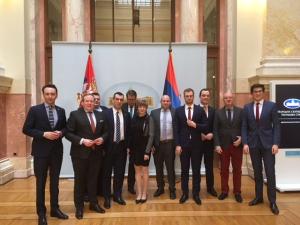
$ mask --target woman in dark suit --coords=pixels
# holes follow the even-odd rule
[[[149,164],[154,135],[154,126],[152,118],[147,114],[147,110],[148,106],[147,102],[144,100],[140,100],[137,104],[138,109],[137,111],[137,115],[133,118],[131,126],[131,131],[130,150],[133,156],[134,163],[135,169],[135,174],[136,184],[137,188],[136,203],[143,203],[147,201],[147,195],[149,172]]]

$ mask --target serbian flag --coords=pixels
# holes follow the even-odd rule
[[[171,101],[172,107],[176,108],[180,106],[181,105],[179,92],[178,90],[175,73],[173,63],[172,50],[169,50],[169,57],[166,75],[163,93],[163,95],[167,95],[170,97]]]
[[[98,93],[95,77],[92,60],[91,53],[89,53],[88,58],[88,59],[86,67],[85,75],[83,85],[82,94],[91,93]]]

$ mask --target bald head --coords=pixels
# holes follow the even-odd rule
[[[227,108],[232,108],[233,106],[233,95],[231,91],[228,91],[224,93],[223,96],[224,106]]]
[[[169,96],[167,95],[163,95],[161,98],[161,107],[165,110],[169,109],[171,105],[171,101]]]

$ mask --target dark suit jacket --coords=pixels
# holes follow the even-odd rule
[[[124,103],[122,106],[122,111],[127,112],[129,113],[128,108],[128,103]],[[137,106],[135,106],[134,111],[133,117],[132,118],[137,115]],[[130,118],[130,113],[129,116]]]
[[[104,111],[108,109],[106,106],[101,105],[98,107],[100,107],[102,111]],[[99,111],[97,109],[94,110]]]
[[[96,129],[95,133],[93,133],[89,120],[83,108],[79,108],[79,109],[71,112],[67,124],[67,130],[66,137],[71,143],[71,149],[70,153],[71,157],[86,159],[88,158],[91,151],[95,151],[99,152],[99,156],[103,154],[104,144],[101,145],[95,145],[95,149],[92,149],[80,144],[80,141],[82,138],[94,140],[100,137],[104,138],[104,143],[108,140],[108,128],[104,113],[100,112],[94,110],[94,114],[96,118]]]
[[[255,119],[254,112],[254,102],[250,103],[244,106],[243,114],[242,131],[242,144],[248,144],[250,149],[258,147],[259,139],[265,149],[271,149],[272,145],[280,145],[280,123],[278,117],[276,103],[264,100],[261,114],[260,119],[258,125]]]
[[[152,110],[150,115],[152,118],[154,122],[154,142],[153,142],[155,147],[157,147],[159,146],[160,138],[160,117],[161,109],[163,108],[159,108]],[[174,145],[175,143],[176,130],[175,125],[176,127],[175,118],[175,110],[176,109],[172,108],[170,110],[172,118],[173,135]]]
[[[66,129],[66,120],[65,111],[62,107],[54,106],[57,112],[58,120],[54,129],[51,128],[48,117],[46,109],[44,103],[31,107],[27,115],[23,128],[23,133],[33,138],[32,145],[32,150],[31,155],[35,157],[48,157],[51,152],[56,152],[62,154],[63,150],[62,137],[56,140],[49,140],[43,137],[44,132],[57,130],[62,132],[62,136],[64,136]]]
[[[209,106],[208,107],[208,117],[207,117],[205,112],[205,115],[207,119],[207,126],[208,124],[206,132],[203,132],[204,134],[213,133],[214,118],[215,114],[215,109],[213,107]]]
[[[103,112],[105,113],[108,123],[108,132],[109,136],[108,141],[106,147],[108,152],[112,146],[113,142],[114,134],[114,119],[113,110],[114,109],[110,108],[107,110]],[[130,116],[128,112],[122,110],[124,125],[124,137],[126,145],[127,148],[129,146],[130,130],[130,120],[131,120]]]
[[[196,124],[196,128],[192,128],[187,125],[187,118],[185,112],[185,106],[182,106],[176,109],[175,114],[176,129],[176,133],[175,140],[176,146],[180,146],[183,148],[191,147],[195,148],[196,147],[200,147],[202,142],[201,139],[201,133],[203,133],[207,132],[207,120],[204,109],[198,105],[194,105],[194,110],[192,119]]]
[[[233,109],[233,117],[231,122],[229,122],[226,115],[226,111],[225,107],[222,108],[218,110],[216,110],[215,115],[213,130],[214,138],[214,146],[220,146],[224,150],[228,148],[231,143],[232,145],[234,138],[235,140],[236,136],[241,136],[242,114],[242,109],[234,106]]]

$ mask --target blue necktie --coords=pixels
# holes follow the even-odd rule
[[[162,140],[166,140],[167,138],[167,113],[164,109],[163,111],[163,119],[162,123],[163,121],[162,128]]]

